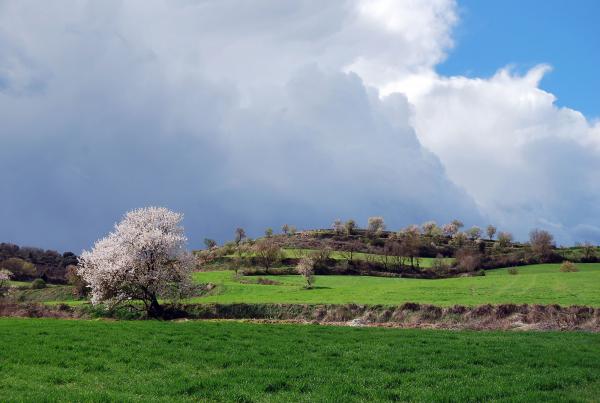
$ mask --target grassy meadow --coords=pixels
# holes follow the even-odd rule
[[[383,400],[524,401],[595,401],[600,395],[600,335],[587,333],[462,332],[373,328],[351,328],[308,325],[265,325],[239,322],[211,321],[191,322],[123,321],[119,322],[39,319],[0,319],[0,371],[0,401],[239,401],[379,401]]]
[[[281,254],[283,258],[300,258],[315,251],[314,249],[283,248]],[[359,252],[354,252],[351,258],[358,260],[367,260],[371,259],[377,261],[382,261],[385,256],[378,254],[374,254]],[[434,258],[424,257],[420,257],[414,261],[416,265],[418,261],[419,267],[426,268],[431,267],[434,260]],[[349,260],[349,253],[340,251],[332,251],[329,257],[335,260]],[[454,258],[443,258],[443,261],[449,264],[454,261]],[[245,252],[243,256],[252,256],[256,254],[251,252]],[[235,257],[235,254],[226,255],[230,258]]]
[[[218,286],[215,292],[207,296],[194,298],[190,301],[199,303],[206,302],[231,303],[235,302],[258,303],[317,303],[400,304],[408,301],[446,306],[457,304],[468,305],[512,303],[576,305],[600,306],[600,264],[576,264],[580,271],[573,273],[560,273],[558,264],[545,264],[519,267],[517,276],[509,274],[507,268],[487,271],[486,276],[466,277],[433,280],[392,278],[361,276],[316,276],[315,289],[306,290],[302,287],[303,281],[300,276],[293,275],[263,276],[281,284],[274,285],[248,284],[239,282],[232,271],[195,272],[195,281],[204,283],[211,282]],[[248,276],[243,279],[247,281],[256,281],[257,277]]]

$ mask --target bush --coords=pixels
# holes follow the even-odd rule
[[[508,269],[508,274],[513,275],[517,275],[518,273],[518,269],[516,267],[512,267]]]
[[[43,279],[39,278],[36,278],[31,284],[31,289],[41,289],[46,288],[46,283]]]
[[[573,263],[569,261],[564,261],[566,262],[563,262],[560,268],[560,271],[563,272],[578,272],[579,270],[574,263]]]

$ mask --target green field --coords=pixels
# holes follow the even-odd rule
[[[457,304],[468,305],[511,303],[578,305],[600,306],[600,264],[578,264],[579,272],[571,273],[559,272],[559,265],[548,264],[527,266],[518,268],[519,275],[509,275],[506,269],[491,270],[483,277],[465,277],[433,280],[390,278],[361,276],[317,276],[315,289],[307,290],[302,287],[302,279],[298,276],[265,276],[282,284],[277,285],[243,284],[236,280],[232,271],[199,272],[194,274],[197,282],[211,282],[219,286],[216,294],[192,299],[193,302],[207,302],[230,303],[235,302],[258,303],[323,303],[400,304],[408,301],[446,306]],[[245,280],[254,280],[257,278],[249,276]]]
[[[30,286],[31,282],[17,281],[12,281],[12,280],[8,282],[11,287],[25,287]]]
[[[314,249],[283,248],[281,252],[282,258],[299,258],[315,251]],[[354,252],[352,258],[358,260],[374,259],[376,261],[381,262],[385,259],[383,255],[372,254],[360,252]],[[435,258],[421,257],[415,260],[415,266],[418,260],[418,266],[425,268],[431,267]],[[348,254],[340,251],[332,251],[330,255],[331,258],[337,260],[348,260]],[[455,259],[452,258],[443,258],[444,261],[449,264]],[[254,256],[254,253],[244,253],[243,256]],[[230,258],[235,257],[235,254],[226,255]]]
[[[0,401],[224,401],[377,401],[381,400],[526,401],[596,401],[600,395],[600,334],[568,333],[467,332],[333,327],[310,325],[268,325],[234,322],[159,322],[155,321],[121,322],[36,319],[0,319]]]

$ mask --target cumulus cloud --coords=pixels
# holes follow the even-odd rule
[[[448,46],[452,16],[441,16],[453,3],[436,1],[432,9],[413,1],[405,3],[415,25],[394,18],[382,25],[378,12],[352,0],[323,3],[265,1],[254,3],[227,1],[61,2],[42,9],[37,1],[1,2],[0,25],[0,121],[0,170],[5,191],[0,201],[1,236],[3,240],[66,249],[84,248],[108,230],[125,210],[154,203],[183,211],[193,245],[199,245],[203,235],[226,240],[238,224],[257,235],[267,226],[278,226],[286,222],[303,227],[326,226],[336,217],[362,219],[375,214],[386,215],[391,228],[432,218],[442,221],[458,215],[474,222],[481,218],[471,198],[448,179],[439,158],[421,146],[409,121],[412,110],[405,96],[397,93],[382,99],[369,76],[383,66],[394,65],[392,77],[436,64]],[[435,19],[437,14],[446,27],[432,32],[418,23]],[[368,69],[357,68],[362,60],[369,61]]]
[[[549,66],[541,65],[520,76],[507,68],[488,78],[442,77],[434,70],[453,46],[452,30],[458,22],[454,0],[333,0],[328,2],[263,0],[248,2],[236,0],[65,1],[43,6],[34,0],[0,1],[0,174],[4,188],[0,202],[0,240],[78,251],[106,232],[125,210],[146,205],[164,205],[183,212],[193,246],[199,245],[203,236],[227,240],[237,225],[258,236],[266,226],[277,227],[286,222],[302,227],[327,226],[333,219],[351,217],[362,221],[371,215],[384,215],[391,228],[432,219],[442,222],[460,217],[469,224],[495,223],[523,238],[532,226],[548,227],[563,240],[600,240],[599,197],[600,126],[572,109],[555,107],[555,97],[539,88]]]
[[[515,231],[523,238],[531,227],[544,227],[550,229],[563,242],[587,240],[599,241],[600,185],[597,179],[600,175],[600,124],[588,121],[579,111],[555,106],[555,96],[541,89],[540,82],[551,67],[540,64],[523,75],[516,74],[508,68],[499,70],[493,77],[476,79],[461,77],[436,77],[429,81],[428,87],[410,97],[415,106],[415,125],[420,140],[440,158],[452,180],[467,189],[480,208],[491,220]]]

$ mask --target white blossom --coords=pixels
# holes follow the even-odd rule
[[[158,308],[158,299],[180,297],[190,286],[190,273],[194,266],[193,256],[186,251],[187,238],[181,225],[182,215],[161,207],[149,207],[130,211],[108,236],[97,241],[91,251],[83,251],[79,261],[78,273],[91,289],[92,303],[97,304],[101,302],[113,305],[129,300],[138,300],[144,302],[149,313]]]

